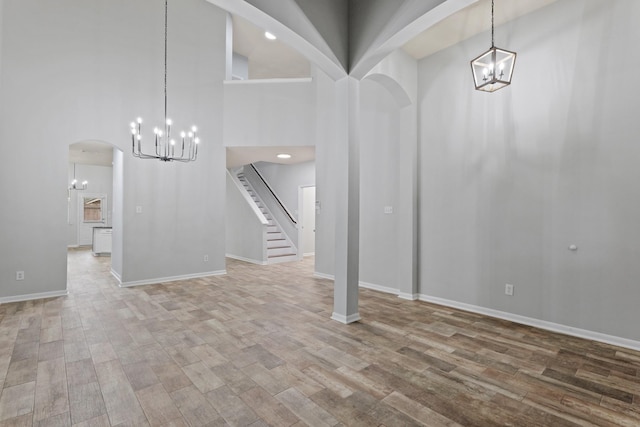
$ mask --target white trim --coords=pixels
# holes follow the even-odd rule
[[[122,283],[122,280],[120,275],[112,268],[110,271],[112,276],[117,280],[119,284]]]
[[[331,319],[339,322],[344,324],[348,324],[361,320],[359,313],[355,313],[347,316],[333,312]]]
[[[575,337],[596,341],[634,350],[640,351],[640,341],[633,340],[597,332],[582,329],[546,321],[510,313],[483,307],[426,295],[424,294],[414,294],[402,293],[395,289],[381,286],[360,281],[359,286],[365,288],[386,293],[395,294],[401,299],[412,300],[418,300],[488,316],[505,320]],[[333,275],[318,272],[314,272],[314,277],[331,280],[335,280]],[[332,319],[346,323],[342,321],[343,317],[334,318],[334,316],[341,316],[334,313]]]
[[[310,252],[309,253],[305,253],[304,252],[303,257],[311,256],[315,256],[315,252]]]
[[[333,275],[322,273],[315,271],[314,273],[314,277],[325,279],[333,281],[335,280]]]
[[[78,248],[81,246],[77,244],[74,244],[66,246],[69,248],[67,249],[73,249]]]
[[[360,281],[359,283],[359,287],[360,287],[386,293],[397,295],[398,291],[397,290],[392,288],[379,285]]]
[[[6,303],[19,302],[33,300],[51,298],[68,296],[68,292],[66,289],[61,291],[54,291],[38,293],[31,294],[15,295],[17,296],[0,297],[0,303]]]
[[[398,295],[399,298],[412,301],[419,300],[420,296],[419,294],[415,293],[415,294],[399,292]]]
[[[232,85],[261,84],[265,84],[298,83],[310,83],[313,81],[312,77],[304,77],[302,78],[282,78],[260,79],[232,80],[227,80],[223,81],[223,84],[228,85]]]
[[[261,265],[267,265],[267,262],[265,261],[251,259],[235,255],[230,254],[226,254],[225,257],[254,264]]]
[[[590,340],[597,341],[630,349],[638,351],[640,348],[640,341],[637,341],[615,336],[573,327],[528,317],[501,311],[431,296],[420,294],[419,299],[423,301],[476,313],[538,328]]]
[[[178,276],[174,276],[162,278],[158,278],[135,281],[128,282],[124,282],[120,281],[119,286],[122,288],[156,284],[170,282],[187,280],[192,279],[199,278],[222,275],[227,274],[226,270],[218,270],[220,271],[215,271],[199,273]]]

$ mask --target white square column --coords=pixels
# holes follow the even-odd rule
[[[338,91],[339,102],[345,105],[344,109],[348,113],[339,124],[337,138],[342,142],[337,145],[335,155],[332,159],[333,165],[332,169],[337,176],[335,192],[336,198],[335,247],[334,309],[331,319],[347,324],[360,320],[358,305],[359,267],[360,189],[360,156],[359,81],[351,77],[346,77],[336,83]]]

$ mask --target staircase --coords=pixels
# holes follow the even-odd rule
[[[260,210],[268,221],[266,236],[267,259],[267,263],[270,264],[289,261],[293,261],[298,259],[296,249],[276,222],[268,208],[264,204],[242,172],[238,172],[237,176],[239,180]]]

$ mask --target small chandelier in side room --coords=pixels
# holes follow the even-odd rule
[[[88,181],[86,180],[82,181],[82,183],[78,183],[78,181],[76,178],[76,165],[74,162],[73,169],[73,179],[70,184],[71,185],[67,188],[70,190],[83,190],[87,189]]]
[[[475,89],[488,92],[493,92],[511,84],[512,76],[517,53],[494,47],[494,0],[491,0],[491,48],[472,61],[471,64],[475,85]]]
[[[178,140],[172,138],[172,120],[167,117],[167,50],[168,16],[168,7],[167,0],[165,1],[164,44],[164,124],[163,129],[154,128],[153,133],[154,143],[154,150],[149,153],[143,152],[142,141],[142,126],[143,120],[139,117],[133,122],[130,125],[132,137],[132,152],[135,157],[143,159],[157,159],[164,162],[178,161],[181,162],[191,162],[197,159],[199,139],[197,135],[197,127],[193,126],[188,132],[182,131]]]

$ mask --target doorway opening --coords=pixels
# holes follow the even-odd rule
[[[298,210],[299,214],[299,226],[298,230],[299,234],[299,240],[301,258],[307,256],[311,256],[315,255],[315,247],[316,195],[316,186],[299,186],[299,206]]]
[[[121,245],[122,189],[122,151],[109,143],[91,140],[69,144],[68,167],[67,216],[67,290],[71,292],[83,291],[79,287],[93,282],[86,275],[96,270],[89,264],[96,264],[101,269],[113,270],[114,261],[121,258],[122,249]]]

